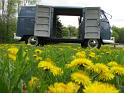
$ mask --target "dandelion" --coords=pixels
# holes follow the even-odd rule
[[[18,51],[18,48],[14,47],[13,48],[9,48],[8,50],[9,54],[16,55]]]
[[[42,61],[38,64],[38,68],[42,68],[47,71],[49,70],[49,71],[53,73],[54,76],[59,75],[61,75],[63,72],[64,71],[60,68],[56,66],[51,62],[43,61]]]
[[[43,52],[42,51],[41,49],[35,49],[35,54],[39,55]]]
[[[45,61],[40,61],[38,65],[38,68],[43,68],[45,70],[51,70],[49,69],[53,68],[53,63]]]
[[[55,76],[63,74],[63,72],[61,68],[54,66],[52,66],[54,67],[49,70],[53,73],[54,77]]]
[[[88,68],[88,67],[93,65],[92,61],[85,58],[76,58],[78,59],[74,59],[70,64],[66,64],[67,67],[69,67],[82,66]]]
[[[114,75],[109,71],[104,72],[100,73],[98,77],[99,77],[99,80],[108,81],[113,79],[114,77]]]
[[[36,61],[41,61],[42,59],[43,58],[35,54],[33,56]]]
[[[96,56],[94,52],[90,52],[89,55],[89,57],[94,58]]]
[[[35,58],[38,56],[35,54],[32,56]]]
[[[33,88],[38,88],[39,86],[39,79],[38,78],[33,76],[29,82],[29,86]]]
[[[13,60],[15,61],[16,59],[16,55],[18,51],[18,48],[14,47],[13,48],[9,48],[8,51],[8,57]]]
[[[100,73],[109,71],[109,68],[105,65],[101,63],[96,63],[96,64],[89,67],[89,71],[90,69],[91,71],[99,74]]]
[[[80,87],[79,85],[72,82],[69,82],[67,85],[67,89],[66,93],[77,93]]]
[[[85,86],[89,85],[91,82],[91,81],[89,77],[86,73],[79,71],[81,72],[76,72],[71,74],[71,79],[75,81],[76,83],[81,84]]]
[[[116,61],[112,61],[107,64],[109,67],[115,66],[119,66],[119,65]]]
[[[42,57],[36,56],[35,60],[37,61],[41,61],[42,59]]]
[[[115,75],[124,75],[124,68],[121,66],[115,66],[110,68],[111,72]]]
[[[78,85],[74,83],[70,82],[66,84],[62,83],[63,82],[58,83],[56,82],[55,84],[48,87],[48,91],[45,93],[77,93],[78,89],[79,89],[79,85]]]
[[[86,53],[83,51],[79,52],[77,52],[75,56],[78,58],[85,58],[86,57]]]
[[[45,93],[66,93],[66,89],[67,89],[65,84],[61,82],[59,83],[55,83],[55,84],[48,87],[48,91]]]
[[[119,93],[119,89],[118,91],[113,85],[106,83],[96,82],[92,84],[88,86],[87,85],[83,91],[85,92],[83,93]]]

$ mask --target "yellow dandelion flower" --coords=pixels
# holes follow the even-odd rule
[[[16,56],[11,54],[8,54],[8,57],[14,61],[16,61]]]
[[[54,66],[49,70],[53,73],[54,76],[63,74],[63,72],[61,68]]]
[[[50,62],[44,61],[40,61],[38,65],[38,68],[43,68],[45,70],[51,70],[49,69],[53,68],[53,64]]]
[[[89,57],[93,58],[97,55],[93,52],[90,52],[89,55]]]
[[[77,93],[80,87],[79,85],[72,82],[70,82],[66,84],[67,89],[66,93]]]
[[[109,68],[104,64],[100,63],[96,63],[96,64],[89,67],[89,68],[92,72],[99,73],[105,72],[109,71]]]
[[[106,83],[96,82],[92,84],[84,88],[86,89],[82,90],[85,92],[83,93],[119,93],[119,89],[118,91],[113,85]]]
[[[76,58],[78,59],[74,59],[70,64],[66,64],[67,67],[74,67],[79,65],[80,67],[80,65],[86,67],[92,66],[93,64],[91,60],[84,58]]]
[[[124,67],[120,66],[115,66],[110,68],[111,72],[115,75],[124,75]]]
[[[66,85],[63,83],[55,83],[54,85],[50,85],[48,88],[48,91],[45,93],[66,93],[66,89],[67,89]]]
[[[35,58],[38,56],[35,54],[32,56]]]
[[[111,67],[114,66],[119,66],[119,65],[116,61],[112,61],[107,64],[107,65]]]
[[[65,84],[61,82],[59,83],[55,83],[55,84],[48,87],[48,91],[45,93],[77,93],[78,89],[79,89],[79,85],[78,85],[74,83],[70,82],[66,84]]]
[[[29,82],[29,86],[33,88],[38,88],[39,86],[39,79],[38,78],[33,76]]]
[[[42,59],[42,57],[36,56],[35,60],[37,61],[41,61]]]
[[[54,76],[59,75],[61,75],[63,72],[64,71],[60,68],[56,66],[51,62],[44,61],[40,61],[39,65],[38,63],[38,68],[43,68],[44,70],[48,70],[53,73]]]
[[[91,82],[91,81],[89,77],[86,73],[79,71],[81,72],[76,72],[71,74],[71,79],[75,81],[76,83],[81,84],[85,86],[89,85]]]
[[[99,73],[99,77],[98,75],[99,79],[99,80],[108,81],[113,79],[114,77],[114,76],[110,71],[106,71],[106,72]]]
[[[122,48],[122,51],[124,51],[124,48]]]
[[[13,60],[15,61],[16,59],[16,55],[18,51],[18,48],[14,47],[10,48],[8,50],[8,57]]]
[[[14,47],[8,49],[9,54],[16,55],[18,51],[18,48]]]
[[[85,58],[86,57],[86,53],[83,51],[79,52],[77,52],[75,56],[78,58]]]
[[[35,54],[39,55],[43,52],[42,51],[41,49],[35,49]]]

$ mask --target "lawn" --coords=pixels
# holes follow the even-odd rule
[[[124,93],[124,48],[117,48],[106,46],[102,46],[101,49],[95,49],[97,48],[92,49],[88,48],[84,49],[79,46],[81,45],[75,44],[64,44],[46,45],[43,47],[37,47],[29,45],[21,44],[1,44],[0,47],[0,93]]]

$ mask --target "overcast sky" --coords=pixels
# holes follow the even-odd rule
[[[84,7],[100,7],[108,13],[112,15],[112,19],[109,19],[112,26],[113,25],[120,27],[124,27],[124,0],[40,0],[40,4],[54,5],[61,6],[74,6],[81,7],[79,6]],[[64,18],[66,17],[60,19],[62,20],[60,21],[64,22],[65,25],[69,25],[67,24],[73,25],[77,25],[78,20],[77,22],[76,20],[78,19],[74,17],[70,17],[66,18],[68,17]]]

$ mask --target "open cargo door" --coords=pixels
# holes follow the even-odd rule
[[[85,33],[84,37],[85,39],[94,38],[92,39],[96,38],[94,39],[100,39],[100,23],[99,25],[100,19],[100,8],[98,7],[88,7],[86,8],[85,9]]]
[[[35,22],[34,35],[37,36],[46,37],[50,37],[50,30],[51,26],[50,28],[51,24],[51,17],[52,11],[51,13],[52,8],[49,6],[37,5],[36,8],[36,13]]]

